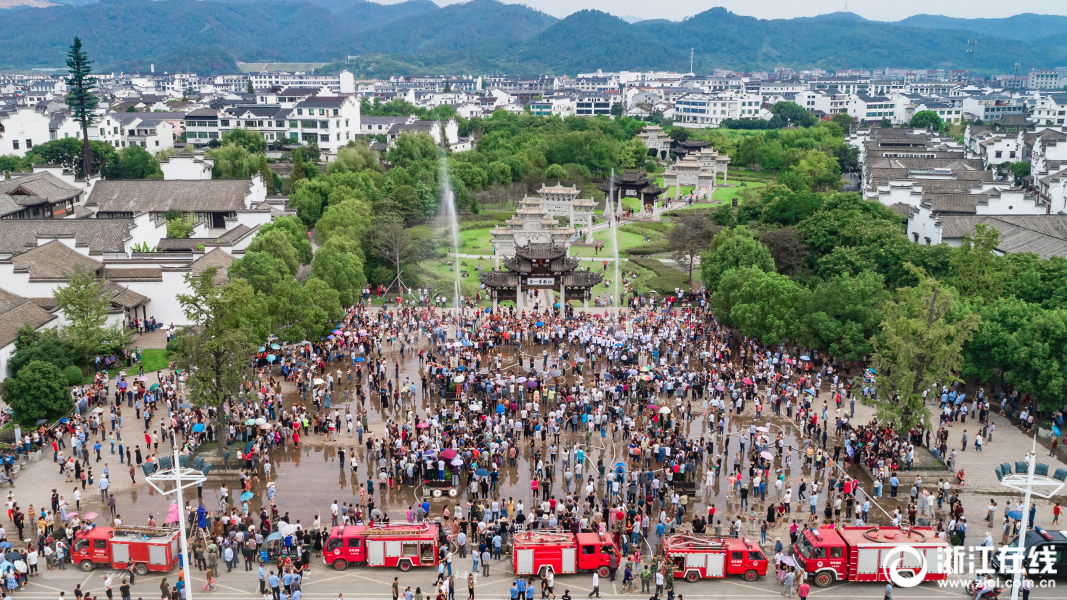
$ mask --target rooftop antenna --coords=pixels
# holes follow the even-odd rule
[[[968,47],[967,52],[969,56],[969,71],[973,71],[974,56],[976,52],[977,40],[968,40]]]

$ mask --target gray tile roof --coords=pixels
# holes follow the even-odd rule
[[[54,320],[57,316],[38,306],[32,301],[4,292],[9,296],[22,300],[0,314],[0,347],[7,346],[16,340],[18,335],[18,329],[26,323],[36,329]]]
[[[203,273],[206,269],[216,266],[217,270],[213,281],[217,284],[222,284],[228,282],[228,276],[227,272],[230,265],[234,262],[235,258],[220,248],[215,248],[193,262],[189,265],[189,269],[192,274],[197,275]]]
[[[86,205],[96,206],[101,213],[131,213],[135,215],[146,212],[165,212],[171,210],[186,212],[232,212],[245,209],[245,198],[251,186],[249,180],[204,180],[158,181],[129,180],[125,181],[100,181],[95,185]]]
[[[80,253],[58,240],[54,240],[12,258],[15,272],[28,272],[31,280],[66,280],[78,265],[96,273],[100,270],[103,263]]]
[[[75,199],[82,193],[82,189],[67,183],[49,172],[41,172],[0,181],[0,216],[20,211],[25,207],[46,203],[55,203],[71,199]]]
[[[997,249],[1006,253],[1031,252],[1044,259],[1054,256],[1067,257],[1067,215],[942,215],[937,218],[942,226],[942,239],[960,239],[964,236],[973,232],[977,224],[984,223],[996,228],[1001,234]]]
[[[76,246],[89,248],[90,254],[97,255],[103,253],[126,253],[125,242],[130,236],[130,231],[133,225],[133,219],[30,219],[26,220],[0,220],[0,254],[18,255],[38,245],[38,237],[74,237]]]

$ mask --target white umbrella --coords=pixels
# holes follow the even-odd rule
[[[28,570],[27,566],[25,562],[21,560],[16,560],[13,564],[16,569],[21,573],[26,573]]]
[[[324,384],[324,380],[320,378],[316,378],[313,380],[313,384],[317,386],[320,385]]]
[[[667,414],[671,412],[671,410],[669,407],[663,406],[665,407],[661,407],[659,412],[662,414]]]
[[[274,425],[270,423],[263,423],[258,425],[260,426],[258,427],[265,429],[271,429]]]
[[[255,419],[255,423],[260,426],[266,425],[267,423],[266,419],[262,417]]]
[[[454,457],[456,458],[453,458],[450,464],[453,466],[460,466],[464,464],[464,461],[458,457]]]
[[[465,382],[464,381],[464,377],[463,375],[459,375],[454,378],[454,382],[459,383]]]

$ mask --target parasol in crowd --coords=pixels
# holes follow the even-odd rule
[[[660,414],[668,414],[672,411],[669,407],[661,407],[659,410]]]
[[[449,460],[457,457],[457,452],[453,449],[449,448],[441,451],[440,456],[444,459]]]
[[[192,429],[194,433],[198,433],[203,432],[206,428],[205,424],[201,423],[197,423],[195,424],[194,424]]]
[[[255,496],[255,495],[252,491],[247,491],[242,493],[240,497],[241,501],[247,501]]]

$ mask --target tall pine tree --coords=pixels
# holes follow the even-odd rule
[[[91,154],[88,133],[88,128],[94,124],[96,117],[95,111],[99,102],[94,92],[97,84],[97,79],[91,75],[91,66],[93,61],[89,60],[87,53],[82,50],[82,41],[76,36],[68,53],[67,64],[69,71],[69,77],[65,80],[68,90],[66,102],[71,111],[72,117],[81,127],[83,135],[83,151],[84,171],[87,179],[91,174]]]

